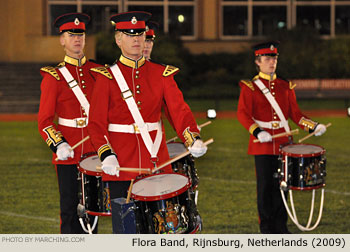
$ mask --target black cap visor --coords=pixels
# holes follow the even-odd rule
[[[142,35],[145,31],[145,29],[118,29],[115,31],[119,31],[122,32],[127,35],[133,36],[137,36]]]

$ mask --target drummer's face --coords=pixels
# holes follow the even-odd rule
[[[259,68],[262,73],[269,74],[269,75],[275,73],[277,66],[277,57],[279,56],[263,56],[265,55],[261,56],[254,62],[259,66]]]
[[[115,37],[117,45],[121,48],[122,54],[127,57],[135,60],[139,59],[142,55],[143,49],[144,49],[145,37],[145,33],[143,33],[139,35],[129,35],[122,33],[118,34],[117,33]]]

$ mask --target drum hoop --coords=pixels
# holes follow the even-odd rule
[[[163,200],[171,198],[175,196],[178,196],[185,192],[191,187],[191,183],[189,178],[186,176],[182,174],[177,173],[167,172],[168,173],[153,174],[138,180],[134,183],[134,184],[143,179],[159,175],[174,174],[182,176],[187,178],[188,181],[185,186],[180,189],[177,191],[161,195],[151,196],[142,196],[131,193],[131,198],[135,200],[144,201],[154,201]]]
[[[322,149],[320,152],[307,154],[297,154],[284,151],[283,148],[280,151],[281,154],[285,156],[292,157],[314,157],[316,156],[323,155],[326,151],[323,147],[315,144],[305,144],[299,143],[297,144],[290,144],[293,145],[297,145],[314,146],[318,147]],[[290,145],[287,145],[283,147],[286,147]]]
[[[110,212],[98,212],[87,210],[86,209],[86,213],[93,216],[110,216],[113,214]]]
[[[100,177],[104,174],[101,172],[96,172],[88,170],[85,169],[80,167],[79,165],[78,167],[79,171],[86,175]]]
[[[200,224],[198,223],[197,222],[195,227],[191,232],[190,230],[189,234],[196,234],[199,230],[200,232]]]
[[[290,186],[289,188],[292,190],[303,191],[307,191],[315,189],[319,189],[320,188],[325,187],[325,183],[323,183],[318,185],[306,187],[300,187]]]

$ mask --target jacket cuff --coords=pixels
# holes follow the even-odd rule
[[[265,130],[262,130],[262,129],[258,127],[258,128],[255,129],[252,134],[257,138],[258,138],[257,135],[261,132]]]

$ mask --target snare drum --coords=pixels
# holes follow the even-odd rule
[[[188,155],[172,163],[172,168],[173,172],[177,173],[182,174],[190,178],[190,181],[193,189],[197,188],[199,182],[199,178],[194,164],[194,160],[192,156]],[[168,143],[167,146],[170,158],[173,158],[187,151],[186,146],[182,143],[175,142],[171,143]]]
[[[135,181],[132,189],[131,196],[135,203],[136,207],[135,213],[138,233],[154,234],[189,233],[196,233],[201,227],[200,219],[195,205],[188,195],[188,191],[191,186],[190,180],[185,175],[174,173],[162,173],[160,174],[154,174]]]
[[[96,155],[92,155],[82,159],[78,166],[79,172],[80,170],[79,178],[81,186],[80,196],[82,205],[84,206],[87,213],[91,215],[98,216],[111,216],[111,208],[110,195],[109,191],[108,182],[102,181],[102,172],[98,172],[96,169],[97,166],[101,166],[100,158]]]
[[[292,144],[284,146],[280,150],[280,165],[279,174],[281,181],[286,182],[290,189],[295,190],[310,190],[320,188],[325,186],[326,164],[325,149],[320,146],[316,145],[308,144]]]

